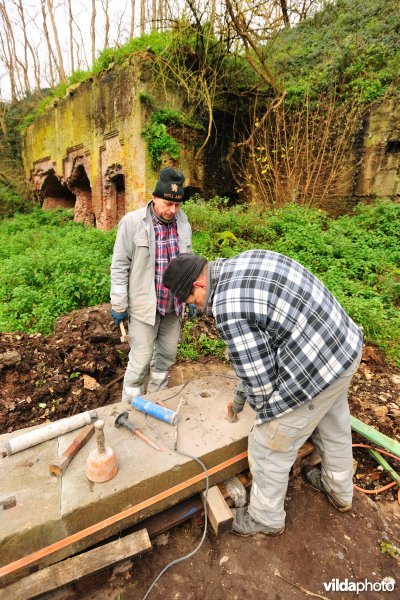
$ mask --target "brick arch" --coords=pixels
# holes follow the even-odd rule
[[[116,163],[108,167],[104,175],[104,192],[102,216],[103,218],[103,229],[110,229],[116,226],[124,215],[126,211],[125,198],[125,176],[123,170],[122,165]]]
[[[76,198],[72,191],[62,184],[60,180],[56,175],[54,169],[50,169],[50,170],[40,175],[40,182],[35,186],[39,188],[43,200],[42,209],[70,208],[75,208]]]
[[[89,178],[87,172],[87,167],[84,160],[80,160],[81,157],[74,159],[71,171],[66,180],[66,183],[68,188],[76,198],[75,209],[75,221],[83,223],[91,226],[96,225],[96,220],[93,208],[92,199],[92,190]]]

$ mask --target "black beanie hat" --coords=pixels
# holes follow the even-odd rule
[[[179,255],[175,259],[171,260],[164,273],[163,278],[163,283],[180,302],[185,302],[191,293],[194,281],[197,279],[207,261],[202,257],[198,256],[193,253],[185,253]]]
[[[174,202],[180,202],[184,200],[184,191],[182,187],[185,177],[182,172],[171,167],[166,167],[160,172],[158,181],[157,181],[153,196],[166,200]]]

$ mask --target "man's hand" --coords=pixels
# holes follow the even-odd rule
[[[196,305],[194,304],[188,304],[188,317],[189,319],[193,319],[196,318],[198,311],[198,309]]]
[[[127,317],[128,316],[127,311],[119,312],[117,312],[112,309],[111,310],[111,316],[114,321],[116,325],[119,325],[121,321]]]
[[[235,415],[239,413],[243,410],[245,402],[246,402],[246,396],[244,392],[238,389],[237,391],[236,389],[235,395],[232,402],[232,408],[233,412]]]

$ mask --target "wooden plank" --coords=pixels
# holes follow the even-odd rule
[[[0,568],[0,586],[9,583],[11,578],[22,577],[26,572],[26,567],[43,564],[43,559],[53,563],[77,552],[78,541],[87,547],[115,534],[129,526],[128,519],[145,509],[151,507],[164,500],[172,498],[177,494],[202,482],[207,475],[203,471],[198,474],[128,508],[66,537],[43,548]],[[232,475],[232,467],[236,468],[247,460],[247,450],[212,467],[207,470],[208,476],[213,477],[216,473],[220,477],[225,471],[227,477]],[[78,550],[84,550],[81,546]]]
[[[13,597],[19,600],[27,600],[51,591],[78,580],[87,575],[92,574],[121,561],[149,551],[153,548],[146,529],[142,529],[129,535],[74,557],[48,567],[24,578],[0,590],[0,600],[8,600]]]
[[[400,457],[400,443],[393,439],[383,434],[376,430],[372,427],[364,423],[355,417],[351,416],[351,426],[353,430],[369,440],[370,441],[382,447],[389,452],[396,455],[396,456]]]
[[[233,519],[233,515],[226,502],[218,486],[216,485],[209,488],[206,499],[207,505],[207,513],[209,521],[216,535],[232,530]],[[202,494],[203,500],[205,497],[205,491]]]

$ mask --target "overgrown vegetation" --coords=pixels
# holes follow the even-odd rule
[[[0,219],[11,216],[16,212],[27,212],[33,207],[35,200],[22,168],[21,157],[21,139],[18,131],[18,127],[25,113],[32,108],[35,98],[31,96],[23,101],[17,102],[10,104],[0,102]]]
[[[170,109],[162,109],[152,113],[151,122],[141,133],[146,141],[151,163],[155,170],[160,166],[163,154],[176,161],[179,158],[181,151],[178,141],[167,131],[167,127],[175,126],[188,127],[194,129],[198,129],[199,125],[193,122],[182,112]]]
[[[0,273],[0,330],[50,333],[56,317],[75,309],[108,301],[109,297],[109,267],[116,232],[103,232],[94,228],[88,228],[73,222],[73,214],[66,211],[47,212],[37,209],[27,215],[18,215],[12,220],[6,220],[0,223],[0,259],[2,266]]]
[[[178,351],[178,357],[181,358],[191,360],[196,360],[201,356],[211,356],[220,360],[224,360],[226,345],[220,338],[212,339],[204,333],[199,334],[198,325],[198,321],[196,318],[184,321],[181,334],[181,338]]]
[[[96,60],[91,70],[79,70],[75,71],[68,77],[66,82],[58,84],[55,88],[49,89],[42,99],[38,102],[34,109],[25,116],[20,127],[25,128],[39,116],[44,114],[49,107],[57,100],[62,98],[66,95],[68,88],[88,80],[114,66],[119,65],[127,61],[132,54],[149,50],[156,55],[165,50],[172,38],[172,32],[154,32],[137,38],[133,38],[127,43],[119,47],[104,49]]]
[[[227,209],[227,199],[216,198],[209,202],[198,199],[185,203],[185,209],[194,230],[194,250],[210,260],[220,256],[229,257],[247,249],[264,248],[283,253],[298,261],[320,278],[364,331],[366,338],[380,345],[390,357],[400,363],[400,229],[400,205],[389,202],[378,202],[372,206],[357,206],[354,216],[344,216],[334,220],[321,211],[292,205],[285,206],[272,213],[253,206],[237,206]],[[109,269],[116,231],[104,232],[74,223],[68,211],[47,212],[36,210],[28,215],[20,215],[0,223],[0,258],[2,265],[0,276],[0,330],[49,333],[57,316],[78,308],[109,301]],[[218,357],[224,348],[219,342],[202,336],[194,337],[193,321],[189,321],[185,327],[180,353],[188,358],[208,353]]]
[[[379,202],[373,206],[358,205],[353,216],[343,216],[335,220],[331,219],[322,211],[302,208],[296,205],[288,205],[272,213],[253,206],[237,206],[226,209],[226,200],[217,199],[208,203],[199,199],[185,204],[185,209],[194,230],[194,250],[209,259],[219,256],[229,257],[247,249],[256,248],[270,249],[288,255],[302,264],[317,276],[337,298],[356,322],[363,327],[366,338],[380,345],[388,355],[400,363],[400,228],[400,205],[389,202]],[[207,232],[203,230],[207,221]]]
[[[326,8],[300,23],[297,27],[279,32],[267,45],[266,53],[270,55],[273,71],[287,91],[287,102],[291,103],[307,95],[318,96],[333,88],[344,97],[354,96],[360,103],[368,103],[374,101],[388,93],[395,93],[399,85],[400,45],[399,29],[400,21],[397,0],[338,0],[327,4]]]

